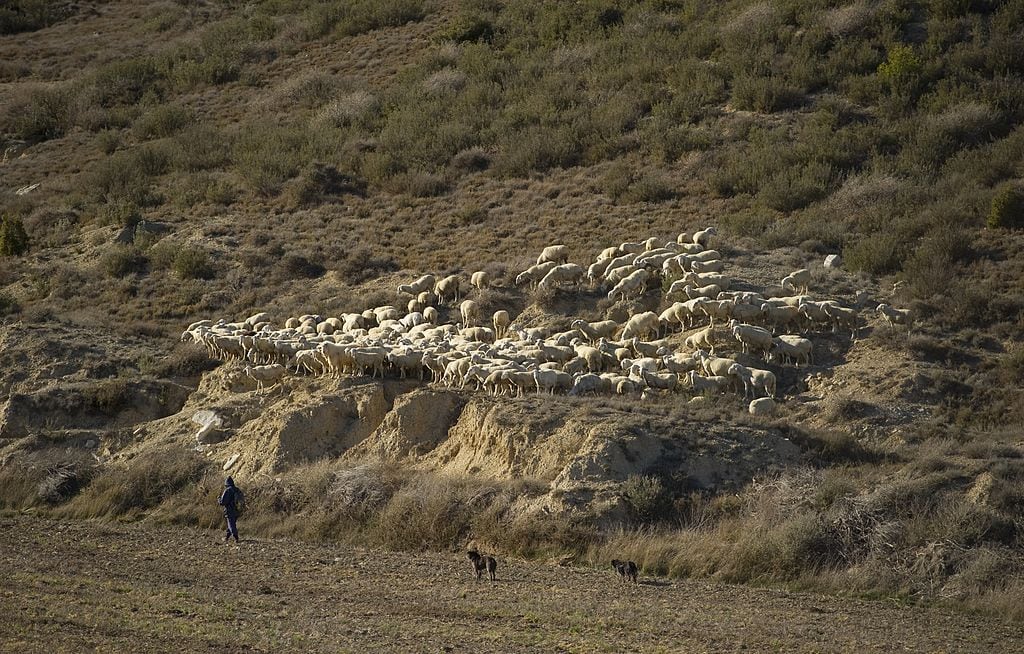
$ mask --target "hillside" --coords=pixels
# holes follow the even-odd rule
[[[68,517],[131,517],[212,526],[206,510],[228,462],[254,499],[250,525],[260,533],[408,549],[459,549],[472,539],[505,554],[593,561],[625,553],[651,573],[792,586],[912,601],[944,602],[1013,618],[1024,569],[1024,131],[1024,12],[1018,3],[893,0],[821,3],[648,1],[579,3],[463,1],[55,2],[19,0],[0,10],[0,390],[0,507]],[[746,352],[720,321],[719,353],[774,374],[778,404],[772,416],[752,416],[743,393],[710,394],[657,391],[637,376],[594,396],[489,394],[466,385],[351,374],[297,374],[262,390],[246,379],[243,363],[182,330],[199,320],[233,322],[244,337],[313,315],[311,339],[327,320],[411,299],[394,289],[423,275],[456,275],[485,318],[507,309],[516,329],[536,330],[550,348],[567,347],[574,321],[625,320],[672,307],[671,284],[697,269],[648,266],[652,276],[635,297],[608,298],[613,282],[537,290],[515,282],[547,245],[564,244],[567,260],[587,269],[606,247],[681,256],[686,234],[714,226],[709,242],[737,291],[780,303],[796,293],[780,281],[798,268],[810,270],[809,301],[831,301],[857,323],[849,333],[826,319],[763,326],[812,340],[808,366]],[[708,325],[702,313],[696,323],[659,326],[651,352],[691,354],[686,340]],[[439,326],[462,322],[458,300],[433,300]],[[882,302],[909,311],[909,324],[889,325],[874,308]],[[197,441],[197,417],[213,411],[220,425]],[[477,270],[490,278],[481,290],[468,285]],[[646,346],[621,340],[633,360]],[[822,266],[830,254],[842,255],[840,268]]]

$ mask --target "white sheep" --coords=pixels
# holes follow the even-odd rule
[[[568,263],[555,266],[544,276],[538,284],[538,288],[548,289],[564,283],[579,284],[583,276],[584,271],[578,264]]]
[[[774,338],[771,350],[772,355],[782,359],[785,362],[795,362],[798,367],[802,363],[808,365],[812,363],[813,347],[813,343],[808,339],[793,335],[783,335]]]
[[[480,304],[473,300],[464,300],[460,305],[460,311],[463,327],[473,327],[479,322],[481,314]]]
[[[755,416],[769,416],[773,414],[776,408],[776,403],[771,397],[753,399],[749,404],[748,409],[749,414]]]
[[[436,325],[438,322],[439,314],[436,308],[432,306],[427,306],[422,312],[425,320],[430,323]]]
[[[782,278],[781,285],[786,291],[794,291],[800,293],[807,293],[811,280],[811,271],[808,269],[799,269]]]
[[[492,321],[496,338],[503,338],[507,332],[511,321],[509,312],[505,310],[498,310],[493,314]]]
[[[619,325],[616,321],[608,320],[593,322],[588,322],[578,319],[571,322],[571,328],[579,330],[592,344],[603,338],[612,338],[614,334],[618,329]]]
[[[529,282],[530,288],[535,288],[536,286],[547,273],[557,265],[557,263],[548,261],[531,266],[517,276],[515,280],[515,285],[520,286]]]
[[[278,364],[272,364],[268,365],[258,365],[256,366],[246,365],[242,373],[256,382],[257,388],[257,392],[262,392],[267,385],[273,385],[280,381],[284,376],[286,372],[285,366]]]
[[[758,398],[758,392],[763,392],[768,397],[774,397],[776,389],[776,380],[775,376],[772,372],[753,368],[749,368],[738,363],[735,363],[729,367],[727,372],[729,376],[733,376],[739,379],[743,383],[744,389],[744,397],[749,397]]]
[[[693,392],[701,394],[714,393],[721,393],[727,390],[733,381],[729,377],[725,376],[712,376],[704,377],[697,374],[696,371],[690,371],[683,377],[684,385],[689,387]]]
[[[717,235],[717,230],[713,227],[708,227],[708,228],[695,232],[692,239],[693,243],[706,247],[711,236]]]
[[[720,272],[725,268],[725,262],[720,259],[707,260],[709,261],[694,260],[690,262],[690,270],[695,273]]]
[[[712,327],[708,327],[688,336],[684,341],[684,345],[694,350],[699,350],[707,347],[713,353],[715,348],[716,334]]]
[[[431,274],[427,274],[418,278],[410,284],[398,286],[398,293],[403,295],[403,293],[415,296],[424,291],[430,290],[435,284],[435,276]]]
[[[481,291],[485,290],[490,284],[490,274],[486,271],[477,271],[472,273],[470,281],[471,285]]]
[[[886,303],[881,303],[876,308],[876,312],[882,315],[883,319],[887,322],[890,327],[898,324],[903,325],[909,325],[911,321],[910,316],[910,310],[904,309],[897,309]]]
[[[535,263],[540,264],[547,262],[553,262],[556,264],[565,263],[568,259],[568,251],[565,245],[559,244],[545,247]]]
[[[624,299],[634,295],[638,297],[642,296],[646,290],[647,282],[649,278],[649,274],[646,270],[642,269],[634,272],[624,278],[609,292],[607,296],[609,300],[614,300],[617,295]]]
[[[643,339],[652,334],[656,333],[660,325],[657,314],[653,312],[648,311],[631,316],[624,325],[621,337],[624,341],[635,337]]]
[[[740,323],[735,320],[731,320],[729,325],[734,338],[739,342],[744,353],[749,353],[753,350],[758,350],[766,357],[771,349],[773,340],[772,333],[763,328],[747,324]]]
[[[442,303],[449,296],[453,298],[454,302],[458,302],[461,291],[461,279],[456,275],[450,275],[443,278],[436,283],[434,287],[434,293]]]

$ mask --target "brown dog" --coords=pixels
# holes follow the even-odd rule
[[[623,561],[615,559],[610,562],[612,566],[618,573],[622,581],[631,581],[635,584],[637,584],[638,567],[636,563],[632,561]]]
[[[477,580],[480,579],[482,572],[486,570],[490,581],[496,581],[496,571],[497,565],[496,561],[493,557],[481,555],[477,550],[468,550],[467,557],[472,563]]]

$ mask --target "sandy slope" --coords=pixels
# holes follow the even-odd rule
[[[339,546],[244,538],[240,546],[220,544],[219,533],[141,524],[58,523],[22,516],[0,518],[0,652],[160,651],[495,652],[628,652],[765,652],[1007,652],[1024,650],[1024,627],[936,608],[912,608],[838,598],[690,582],[674,582],[642,576],[639,587],[623,586],[610,571],[500,560],[498,583],[476,582],[460,554],[396,554]]]

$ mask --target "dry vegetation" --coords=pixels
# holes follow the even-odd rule
[[[503,282],[546,243],[565,242],[578,262],[613,242],[715,223],[729,242],[753,251],[784,247],[786,263],[802,264],[837,251],[862,280],[903,281],[897,296],[919,319],[913,332],[876,327],[862,344],[878,357],[912,360],[921,370],[913,386],[892,393],[931,408],[893,433],[874,420],[885,408],[857,394],[888,382],[869,378],[819,416],[794,411],[779,423],[804,452],[805,466],[728,494],[700,493],[654,474],[631,480],[623,490],[632,519],[614,527],[586,520],[516,521],[515,499],[542,493],[530,484],[442,478],[426,472],[325,461],[251,484],[250,531],[415,550],[460,548],[471,535],[507,555],[564,555],[595,564],[622,552],[651,572],[958,605],[1019,620],[1024,567],[1024,238],[1024,72],[1022,3],[886,0],[848,3],[650,1],[581,3],[399,0],[344,2],[261,0],[236,9],[232,3],[17,2],[0,10],[0,213],[0,320],[36,330],[57,329],[63,367],[17,357],[5,342],[3,389],[39,390],[53,377],[116,378],[87,391],[92,414],[115,413],[127,379],[168,378],[190,381],[212,364],[193,351],[173,350],[168,337],[194,318],[245,315],[258,308],[280,313],[335,312],[371,302],[388,303],[394,275],[489,268]],[[155,516],[170,522],[213,526],[205,508],[221,480],[205,461],[157,455],[102,469],[79,447],[91,435],[66,430],[68,442],[49,433],[2,445],[0,495],[3,508],[38,506],[63,517]],[[67,342],[92,343],[111,340],[95,361]]]

